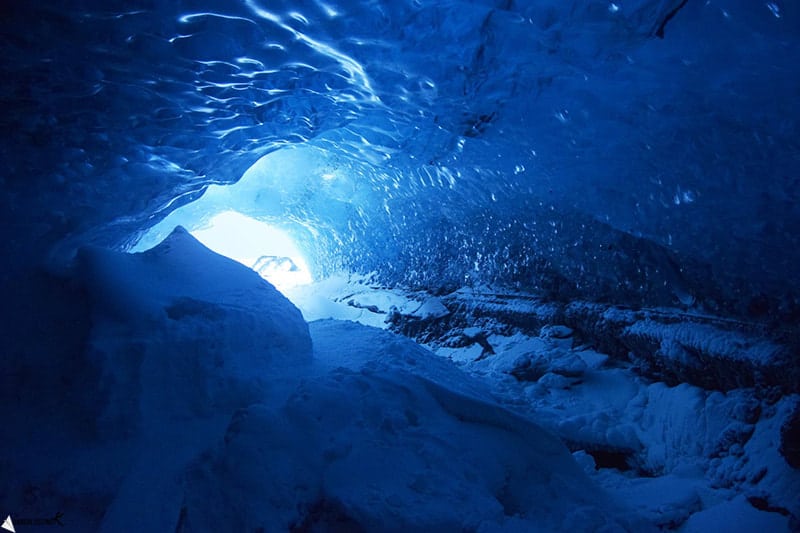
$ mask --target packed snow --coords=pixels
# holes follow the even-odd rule
[[[66,531],[254,531],[642,531],[672,528],[697,532],[722,523],[730,532],[758,527],[780,532],[796,524],[800,475],[783,464],[774,441],[796,398],[786,397],[759,412],[746,392],[712,393],[687,385],[672,388],[647,381],[588,346],[573,346],[572,329],[553,323],[535,337],[476,325],[459,332],[468,343],[462,347],[429,349],[380,327],[393,312],[430,320],[450,313],[438,298],[371,287],[368,279],[333,278],[292,293],[308,318],[328,317],[308,324],[296,306],[253,271],[206,248],[180,227],[147,253],[127,254],[89,247],[79,254],[73,279],[89,293],[91,326],[83,359],[75,361],[61,378],[58,396],[81,401],[52,407],[25,430],[26,441],[4,442],[3,454],[16,469],[4,477],[3,504],[21,518],[61,510]],[[57,447],[43,442],[55,431],[61,434]],[[40,443],[23,449],[19,442]]]
[[[570,328],[556,323],[542,327],[537,335],[529,335],[489,319],[478,325],[453,330],[427,346],[435,353],[487,385],[498,403],[547,429],[566,443],[592,480],[617,501],[627,503],[644,522],[656,528],[686,531],[787,531],[797,529],[800,510],[800,475],[779,453],[781,427],[800,403],[797,393],[758,399],[753,389],[743,388],[724,392],[707,390],[687,384],[672,386],[640,376],[633,364],[621,362],[575,340]],[[325,281],[326,311],[342,319],[386,327],[390,308],[414,318],[414,310],[432,297],[420,292],[389,290],[376,285],[367,277],[337,278]],[[737,332],[723,336],[718,330],[695,324],[656,325],[646,332],[646,321],[631,328],[642,334],[663,334],[665,330],[688,345],[712,345],[710,350],[734,359],[749,358],[767,364],[776,348],[768,342],[753,343]],[[552,308],[523,301],[490,304],[486,308],[544,318],[552,315]],[[309,286],[295,299],[303,309],[315,287]],[[472,290],[459,290],[459,298],[468,300],[478,295]],[[625,312],[610,309],[603,314],[618,313],[624,319]],[[369,302],[354,308],[353,302]]]

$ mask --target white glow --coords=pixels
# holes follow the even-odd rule
[[[309,201],[309,209],[327,209],[324,197],[350,198],[353,193],[353,182],[331,166],[329,154],[325,150],[304,146],[276,150],[263,157],[249,168],[235,184],[225,185],[211,184],[200,198],[176,208],[142,235],[129,252],[141,252],[156,246],[178,226],[183,227],[207,246],[217,252],[232,258],[251,268],[260,256],[273,256],[270,261],[262,262],[261,274],[285,293],[284,289],[293,285],[312,282],[310,264],[289,237],[295,233],[285,233],[269,224],[285,220],[286,214],[294,208],[298,197]],[[313,225],[302,225],[293,221],[286,224],[305,238],[314,240],[317,231]],[[321,179],[322,174],[333,174],[333,180]],[[314,193],[321,187],[327,187],[324,195]],[[293,262],[279,261],[280,257],[288,257]],[[251,216],[256,216],[265,223],[254,220]]]
[[[238,212],[229,210],[220,212],[209,219],[202,216],[202,210],[192,209],[191,204],[176,210],[142,236],[130,252],[142,252],[156,246],[178,225],[182,225],[197,239],[207,247],[215,252],[230,258],[254,270],[282,291],[294,287],[311,283],[313,279],[305,259],[293,240],[282,230],[244,215]]]
[[[225,211],[213,217],[205,227],[190,230],[191,234],[206,246],[216,252],[235,260],[256,271],[280,290],[312,282],[312,278],[305,260],[292,239],[282,231],[267,224],[233,211]]]

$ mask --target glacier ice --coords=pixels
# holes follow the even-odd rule
[[[240,520],[245,527],[278,514],[299,528],[338,521],[376,529],[380,519],[441,486],[396,487],[396,497],[365,507],[370,476],[347,481],[348,457],[286,446],[284,458],[334,466],[331,479],[307,469],[299,498],[276,501],[272,511],[252,507],[240,517],[218,516],[203,501],[226,502],[225,487],[203,483],[214,475],[268,492],[276,488],[234,462],[241,451],[263,472],[281,473],[281,466],[261,456],[253,437],[281,447],[264,423],[285,424],[294,445],[319,410],[327,428],[341,430],[369,456],[376,441],[389,445],[397,462],[416,467],[429,451],[472,508],[456,514],[459,503],[396,515],[404,526],[452,525],[458,515],[474,526],[526,529],[530,511],[548,502],[577,528],[643,525],[698,530],[734,517],[741,527],[798,528],[796,448],[800,287],[800,182],[797,178],[800,8],[791,2],[638,0],[620,2],[477,0],[197,0],[190,3],[81,0],[71,5],[44,0],[0,7],[0,116],[0,234],[3,244],[0,415],[10,437],[0,448],[0,505],[19,525],[69,503],[68,527],[126,530],[134,501],[149,508],[151,529],[202,529],[204,520]],[[563,441],[556,470],[589,493],[602,486],[612,506],[570,492],[571,502],[589,502],[569,515],[561,498],[531,502],[529,489],[510,473],[508,490],[498,490],[502,460],[467,474],[447,453],[468,453],[462,443],[436,443],[436,428],[481,433],[496,451]],[[297,246],[291,253],[263,252],[244,261],[272,274],[305,262],[316,283],[284,290],[302,312],[253,273],[202,248],[177,225],[197,229],[229,210],[276,227]],[[467,409],[489,413],[490,429],[464,428],[464,409],[452,411],[452,397],[423,383],[453,386],[465,374],[487,386]],[[305,323],[332,316],[402,333],[454,363],[430,379],[423,372],[445,368],[398,337],[345,324]],[[403,424],[406,401],[425,406],[434,423],[417,434]],[[546,432],[520,437],[492,424],[511,412]],[[340,385],[381,395],[326,396]],[[380,358],[390,354],[417,364],[401,369]],[[391,447],[390,434],[426,449]],[[531,468],[539,459],[523,454],[514,467]],[[360,431],[333,415],[364,419]],[[319,366],[335,352],[340,370]],[[624,519],[626,499],[642,511]],[[552,528],[568,526],[542,510]],[[373,418],[382,407],[397,417]],[[161,487],[144,496],[142,485]]]
[[[385,282],[437,289],[489,282],[547,291],[555,296],[651,305],[699,306],[710,312],[771,321],[797,318],[798,183],[793,171],[797,149],[796,75],[798,11],[790,5],[737,1],[725,4],[646,0],[606,5],[587,2],[392,2],[223,2],[204,0],[186,8],[155,1],[141,10],[89,1],[69,11],[54,3],[9,7],[3,20],[4,78],[14,81],[3,94],[6,135],[1,151],[6,171],[2,197],[8,236],[22,228],[32,239],[18,239],[9,255],[44,260],[58,267],[84,242],[124,249],[171,211],[200,197],[208,187],[236,182],[254,163],[262,167],[260,216],[277,218],[305,248],[315,269],[329,274],[342,266],[365,273],[378,270]]]

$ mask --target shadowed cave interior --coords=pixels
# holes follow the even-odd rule
[[[800,8],[790,2],[665,0],[585,1],[446,0],[354,1],[301,0],[45,2],[0,6],[3,135],[0,139],[3,275],[0,502],[3,527],[26,531],[49,525],[72,531],[755,531],[797,531],[800,527],[800,241],[800,73]]]

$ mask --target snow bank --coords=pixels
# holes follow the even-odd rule
[[[647,523],[660,528],[677,528],[696,515],[688,531],[717,517],[717,507],[742,514],[744,523],[761,523],[771,531],[797,530],[800,471],[791,467],[791,425],[798,394],[780,396],[780,388],[741,388],[741,383],[793,384],[794,367],[786,362],[791,351],[788,345],[760,334],[745,324],[666,310],[633,310],[574,302],[547,314],[535,298],[510,295],[504,300],[497,295],[460,291],[441,298],[452,312],[443,320],[434,319],[415,336],[419,340],[432,338],[429,345],[436,354],[459,364],[460,368],[486,382],[497,401],[560,436],[592,479],[616,499],[632,506]],[[661,367],[643,375],[641,355],[652,356]],[[408,333],[406,316],[394,320],[392,326]],[[634,347],[640,356],[628,355]],[[707,390],[696,383],[710,384]],[[700,374],[689,373],[695,367]]]
[[[98,382],[87,384],[99,405],[93,431],[94,445],[107,446],[108,459],[120,478],[102,518],[101,531],[124,531],[132,524],[155,531],[174,530],[181,500],[180,478],[187,463],[220,439],[229,418],[238,409],[276,396],[275,378],[297,373],[311,362],[312,348],[308,328],[299,311],[273,287],[254,272],[206,248],[180,227],[158,246],[142,254],[124,254],[91,247],[80,251],[78,267],[92,299],[92,330],[86,354]],[[82,464],[72,476],[78,478],[95,465]],[[143,515],[132,522],[135,509]]]
[[[232,391],[258,398],[258,384],[271,375],[285,372],[288,367],[311,360],[311,344],[307,326],[298,310],[272,286],[250,270],[207,249],[182,228],[178,228],[158,246],[142,254],[125,254],[94,248],[82,250],[79,257],[80,266],[93,301],[93,327],[89,350],[104,376],[101,386],[110,396],[104,418],[115,419],[136,416],[164,418],[171,408],[177,416],[186,412],[205,412],[210,404],[227,403],[235,406],[244,399],[231,400]],[[131,398],[142,398],[141,404],[132,408]],[[149,414],[134,411],[152,409]]]
[[[280,352],[310,354],[310,341],[305,323],[299,311],[278,291],[254,272],[225,257],[210,251],[181,227],[177,227],[162,243],[146,252],[128,255],[90,246],[79,252],[79,262],[83,277],[92,295],[97,317],[105,316],[133,326],[170,320],[172,325],[191,317],[211,318],[222,309],[247,312],[260,316],[259,329],[251,328],[247,340],[276,354]]]
[[[679,530],[684,533],[702,533],[710,531],[724,531],[732,533],[748,533],[756,531],[788,531],[788,519],[780,514],[760,511],[756,509],[748,502],[744,496],[739,496],[730,501],[727,501],[703,511],[693,514]]]
[[[678,309],[632,309],[579,301],[564,303],[550,302],[536,295],[513,292],[501,293],[462,289],[437,299],[445,309],[440,313],[422,317],[410,310],[387,316],[389,328],[435,348],[441,347],[460,348],[453,335],[455,329],[479,326],[485,328],[484,335],[492,332],[507,335],[510,330],[533,336],[572,338],[577,342],[585,343],[616,360],[627,362],[633,360],[643,374],[670,384],[689,383],[706,389],[725,391],[745,387],[767,388],[777,386],[785,393],[800,392],[800,368],[797,364],[797,342],[790,333],[767,330],[763,325],[686,312]],[[418,300],[425,297],[417,293]]]
[[[19,516],[36,516],[62,509],[66,531],[157,531],[264,530],[431,531],[435,530],[524,531],[642,529],[599,489],[555,436],[495,403],[486,386],[410,340],[385,331],[350,322],[324,321],[307,325],[296,308],[256,273],[206,249],[180,227],[156,248],[141,254],[122,254],[94,248],[82,250],[76,267],[92,302],[90,334],[83,359],[75,359],[55,395],[70,400],[36,423],[38,428],[69,428],[58,444],[58,454],[33,454],[18,463],[1,502]],[[25,433],[26,442],[42,442],[48,437],[45,429]],[[20,468],[35,463],[39,471]]]
[[[622,527],[610,502],[598,492],[561,443],[548,432],[494,404],[481,384],[467,377],[452,365],[405,339],[383,331],[348,322],[324,321],[311,324],[316,370],[282,404],[254,405],[236,414],[221,445],[210,459],[197,463],[189,475],[184,522],[190,531],[200,524],[227,523],[233,530],[274,529],[374,531],[487,531],[499,528],[532,531],[576,530],[583,531]]]

